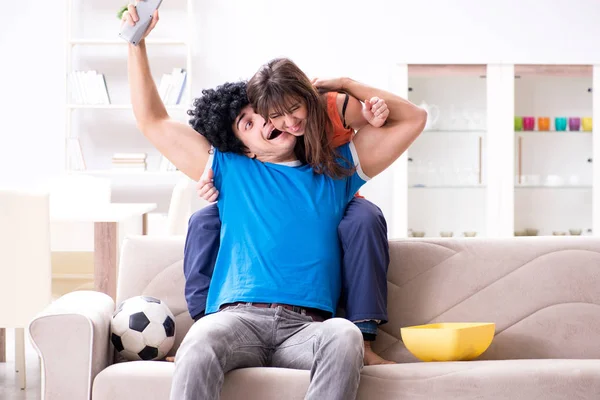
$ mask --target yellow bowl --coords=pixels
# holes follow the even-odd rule
[[[438,323],[401,328],[401,336],[406,347],[414,356],[423,361],[462,361],[473,360],[482,354],[490,345],[494,337],[495,331],[495,323]]]

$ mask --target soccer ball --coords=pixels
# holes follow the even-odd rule
[[[111,325],[111,341],[117,351],[127,360],[158,360],[164,358],[173,345],[175,338],[175,320],[173,314],[165,303],[158,299],[147,296],[138,296],[127,299],[120,304],[113,315]]]

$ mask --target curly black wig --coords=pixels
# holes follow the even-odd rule
[[[243,81],[232,83],[228,82],[214,89],[206,89],[202,91],[202,96],[194,100],[193,109],[188,110],[187,114],[192,117],[189,122],[193,129],[205,136],[210,143],[221,152],[232,152],[240,154],[244,154],[248,152],[247,148],[235,135],[232,127],[235,120],[243,108],[249,104],[246,91],[247,82]]]

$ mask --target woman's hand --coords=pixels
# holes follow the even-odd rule
[[[312,78],[311,83],[320,91],[339,91],[343,90],[345,78]]]
[[[132,3],[128,5],[128,10],[123,13],[121,20],[122,20],[122,24],[126,23],[134,26],[140,20],[135,7]],[[148,35],[154,28],[158,22],[159,18],[158,10],[155,10],[152,17],[152,20],[141,40],[145,39]],[[136,1],[136,5],[141,1],[146,1],[144,0]]]
[[[196,187],[198,196],[203,199],[211,203],[216,202],[219,195],[219,191],[214,187],[213,179],[214,175],[212,168],[208,170],[207,174],[200,179],[197,183]]]
[[[366,121],[372,126],[377,128],[383,126],[389,115],[389,110],[387,105],[384,100],[377,97],[371,97],[373,98],[365,100],[363,105],[362,114]]]

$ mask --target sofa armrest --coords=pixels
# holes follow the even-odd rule
[[[90,399],[93,380],[97,374],[113,362],[113,353],[109,338],[111,319],[114,308],[114,301],[107,294],[91,291],[77,291],[65,295],[55,301],[41,313],[33,319],[29,326],[29,333],[33,344],[41,358],[42,370],[42,399],[48,400],[61,399]]]

